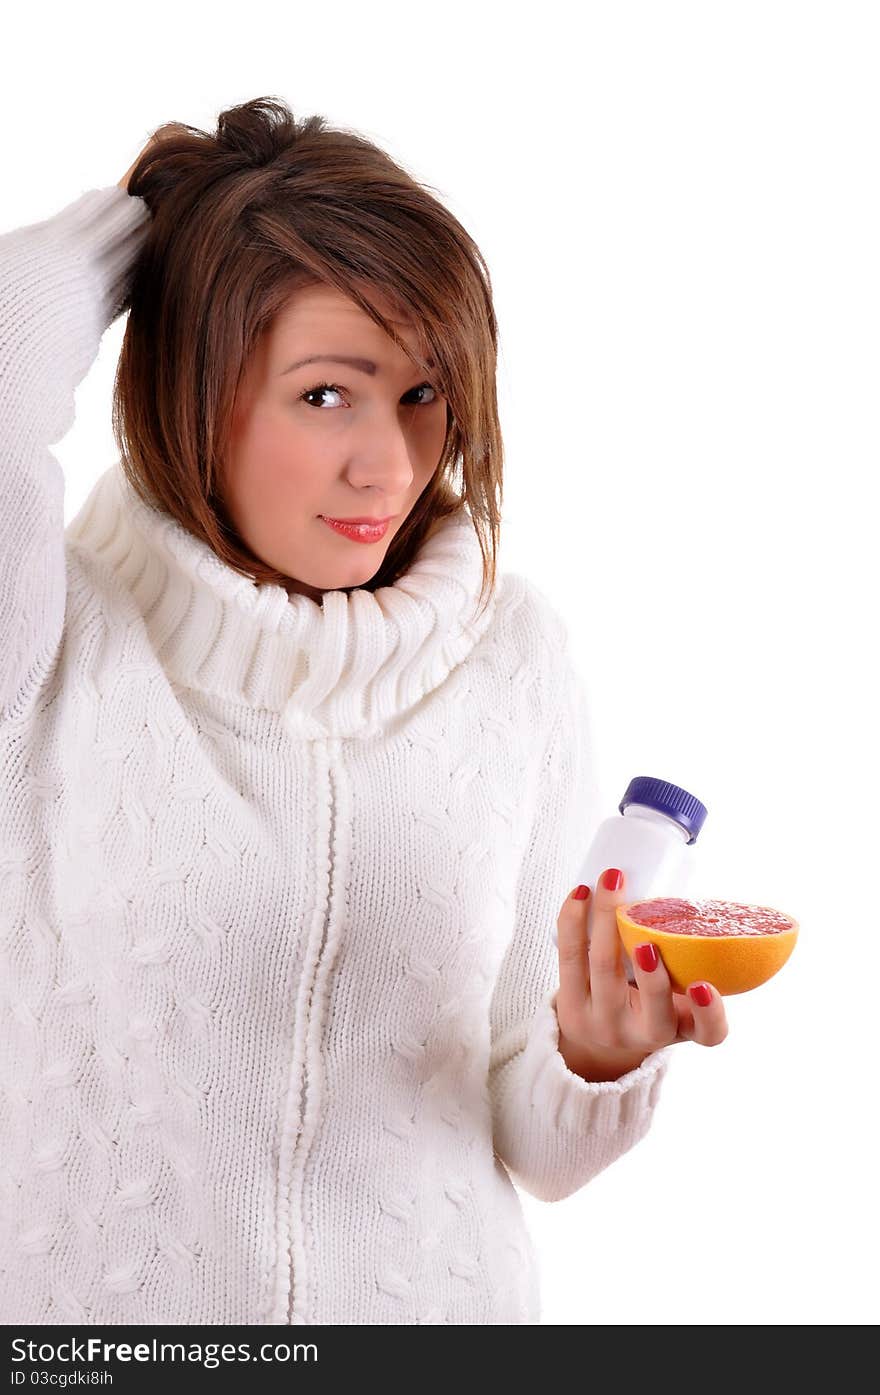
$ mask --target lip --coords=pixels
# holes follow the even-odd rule
[[[374,544],[383,539],[394,516],[390,516],[383,520],[366,519],[358,521],[346,520],[340,520],[326,516],[320,515],[321,520],[325,522],[337,535],[362,544]]]
[[[390,522],[394,516],[378,517],[364,516],[348,518],[320,515],[326,521],[338,523],[346,525],[369,525],[374,527],[378,527]]]

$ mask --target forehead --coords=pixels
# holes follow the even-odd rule
[[[312,352],[361,352],[367,356],[375,349],[373,356],[392,361],[406,356],[380,326],[351,298],[336,288],[322,285],[302,288],[296,291],[275,318],[271,330],[274,351],[306,354]],[[395,331],[415,354],[418,350],[418,336],[412,321],[405,319],[390,298],[372,287],[364,287],[364,296],[393,326]]]

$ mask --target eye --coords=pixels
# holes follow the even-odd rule
[[[324,393],[341,393],[342,389],[337,385],[326,383],[321,383],[302,393],[299,400],[305,401],[311,397]],[[413,393],[420,393],[426,390],[435,395],[426,401],[417,401],[412,405],[421,406],[431,405],[439,398],[436,390],[431,384],[426,382],[410,390],[406,397]],[[306,403],[311,406],[316,405],[310,402]]]
[[[306,401],[311,397],[316,396],[322,393],[338,393],[339,389],[334,385],[327,383],[322,383],[300,394],[300,400]],[[311,406],[315,404],[307,402]]]

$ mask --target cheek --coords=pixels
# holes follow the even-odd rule
[[[281,410],[255,411],[237,443],[234,470],[240,502],[252,511],[276,508],[289,512],[291,506],[319,490],[321,477],[320,448],[312,441],[302,441],[290,417]]]
[[[425,463],[429,465],[432,472],[437,466],[447,435],[447,415],[446,410],[438,410],[434,415],[425,434],[427,448],[425,453],[427,458]]]

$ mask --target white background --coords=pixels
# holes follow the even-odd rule
[[[499,384],[507,463],[501,569],[527,571],[564,613],[593,700],[598,781],[610,815],[633,774],[654,774],[692,789],[708,806],[695,894],[774,905],[799,919],[802,934],[789,965],[762,989],[727,1001],[730,1035],[719,1048],[678,1045],[649,1136],[577,1194],[553,1206],[522,1196],[541,1262],[546,1324],[848,1324],[877,1322],[877,1144],[878,881],[877,604],[880,328],[879,9],[858,3],[692,3],[334,4],[252,4],[224,19],[215,5],[28,7],[8,54],[0,91],[3,230],[51,215],[88,188],[116,183],[158,123],[176,119],[211,130],[222,108],[263,94],[283,97],[300,117],[316,111],[377,141],[443,198],[476,239],[490,265],[501,332]],[[116,321],[77,396],[77,426],[55,449],[66,471],[68,522],[116,452],[109,423],[110,388],[124,325]]]

